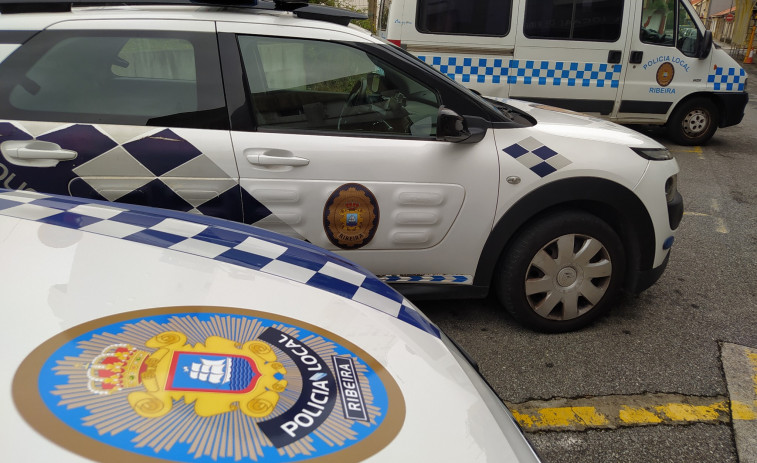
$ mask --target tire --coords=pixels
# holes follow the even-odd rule
[[[497,291],[500,302],[515,319],[530,328],[538,331],[554,333],[572,331],[588,325],[606,312],[619,294],[625,272],[626,258],[622,243],[616,232],[605,222],[593,215],[578,211],[566,211],[541,217],[517,234],[514,240],[499,263],[496,279]]]
[[[677,144],[685,146],[701,145],[707,142],[714,134],[717,128],[719,116],[718,110],[714,103],[708,99],[702,98],[695,98],[685,102],[675,109],[670,118],[667,124],[668,137]]]

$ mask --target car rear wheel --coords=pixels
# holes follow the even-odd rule
[[[619,292],[625,271],[625,255],[621,240],[609,225],[597,217],[580,211],[566,211],[542,217],[519,233],[499,264],[497,287],[500,301],[516,320],[535,330],[547,332],[563,332],[578,329],[588,324],[606,312]]]

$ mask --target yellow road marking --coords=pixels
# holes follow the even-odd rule
[[[684,404],[673,403],[655,407],[657,412],[663,414],[674,421],[703,422],[716,420],[719,416],[719,412],[728,410],[726,402],[719,402],[706,406],[699,406]]]
[[[757,420],[757,413],[754,408],[746,404],[738,402],[734,402],[731,404],[732,410],[732,415],[734,420],[749,421],[753,421]]]
[[[644,426],[661,424],[674,425],[697,423],[729,423],[735,420],[746,421],[757,421],[757,403],[753,404],[731,401],[724,397],[703,397],[661,394],[648,394],[633,396],[611,396],[575,399],[556,399],[549,401],[534,401],[518,404],[507,404],[516,420],[525,431],[577,431],[594,428],[613,429],[621,427]],[[757,354],[753,360],[757,367]]]
[[[671,150],[671,152],[676,153],[693,153],[697,154],[699,159],[705,159],[704,156],[703,151],[701,146],[695,146],[688,149],[679,149]]]
[[[729,230],[724,219],[722,218],[713,216],[709,214],[695,212],[685,211],[684,215],[690,216],[703,217],[711,217],[715,220],[717,225],[716,227],[716,231],[723,234],[728,234]]]
[[[663,420],[653,413],[642,408],[632,408],[622,404],[619,414],[619,418],[623,423],[632,424],[654,424],[661,423]]]

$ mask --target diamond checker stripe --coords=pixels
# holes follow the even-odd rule
[[[504,148],[503,151],[518,161],[523,165],[541,177],[544,177],[571,164],[571,161],[532,137],[529,137],[519,142]]]
[[[336,255],[308,244],[263,230],[236,223],[204,216],[188,216],[170,211],[158,211],[145,207],[120,204],[116,206],[103,202],[24,191],[0,190],[0,214],[123,239],[206,257],[300,282],[312,287],[329,291],[390,315],[439,338],[439,329],[421,314],[402,296],[368,272]]]

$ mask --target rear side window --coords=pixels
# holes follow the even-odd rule
[[[225,107],[214,35],[125,31],[119,32],[57,31],[41,34],[20,48],[0,66],[0,108],[6,118],[25,120],[43,120],[69,122],[168,126],[202,128],[221,128]],[[217,119],[215,123],[209,120],[210,113]]]
[[[619,39],[622,30],[623,8],[623,0],[526,0],[526,6],[524,24],[524,35],[531,38],[584,41],[592,41],[613,42]]]
[[[506,36],[510,30],[511,14],[511,0],[418,0],[418,8],[416,21],[418,30],[423,33],[476,35],[485,36]]]

